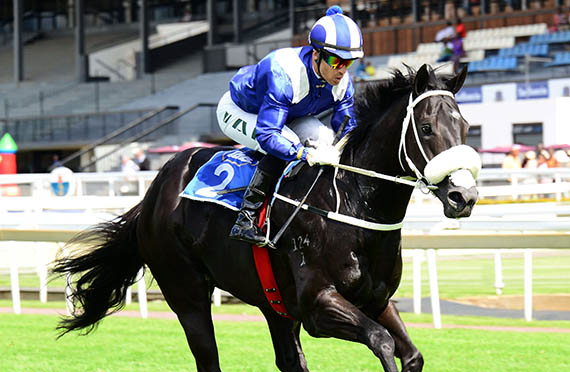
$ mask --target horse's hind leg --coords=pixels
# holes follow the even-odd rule
[[[180,259],[170,260],[162,267],[156,265],[150,267],[152,272],[160,287],[167,302],[178,318],[184,330],[188,344],[195,359],[198,372],[215,372],[220,371],[218,354],[211,314],[211,292],[213,288],[204,275],[190,262]]]
[[[280,316],[271,309],[261,309],[264,315],[268,324],[275,353],[276,364],[280,371],[295,372],[308,372],[307,366],[304,354],[301,347],[299,335],[300,333],[300,323]]]
[[[389,301],[388,305],[386,308],[378,318],[378,322],[385,327],[389,331],[395,342],[396,350],[396,356],[401,359],[402,365],[402,372],[422,372],[424,362],[422,355],[412,342],[407,332],[404,324],[400,317],[397,309],[393,302]]]

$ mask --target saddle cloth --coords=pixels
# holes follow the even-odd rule
[[[196,174],[179,196],[195,200],[216,203],[233,210],[239,210],[245,191],[254,173],[259,161],[255,152],[248,148],[244,148],[234,150],[217,152],[209,161],[200,167]]]

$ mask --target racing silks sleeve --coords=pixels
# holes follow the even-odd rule
[[[294,144],[280,133],[286,122],[289,109],[289,104],[285,102],[283,98],[277,99],[274,93],[268,92],[264,97],[258,114],[256,128],[256,138],[262,149],[274,156],[287,161],[298,159],[306,160],[306,151],[301,143]]]

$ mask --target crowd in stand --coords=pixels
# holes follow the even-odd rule
[[[437,62],[443,62],[452,61],[454,66],[454,72],[457,73],[459,68],[460,59],[466,55],[463,46],[463,40],[466,35],[466,28],[460,17],[456,19],[455,27],[451,21],[447,21],[446,27],[436,34],[435,41],[442,43],[442,49],[440,57],[438,58]]]
[[[526,151],[522,157],[521,156],[520,145],[514,145],[511,150],[504,159],[502,163],[502,168],[507,170],[524,168],[527,169],[542,169],[553,168],[570,167],[570,149],[566,151],[562,149],[556,150],[552,148],[546,150],[542,144],[538,144],[535,150]],[[554,181],[551,177],[541,177],[537,182],[544,183],[549,183]],[[532,182],[534,180],[529,179],[528,182]]]

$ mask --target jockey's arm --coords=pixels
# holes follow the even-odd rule
[[[341,100],[336,102],[333,108],[333,115],[331,119],[331,125],[335,133],[337,132],[344,118],[347,114],[350,118],[342,134],[341,138],[349,132],[356,126],[356,122],[354,113],[353,109],[354,103],[354,89],[352,84],[350,83],[345,93],[345,96]]]
[[[300,143],[295,144],[283,136],[281,132],[285,124],[290,106],[286,103],[280,102],[271,94],[266,94],[258,114],[256,126],[256,139],[264,151],[276,157],[287,161],[296,160],[296,159],[306,161],[307,153],[307,149]]]

